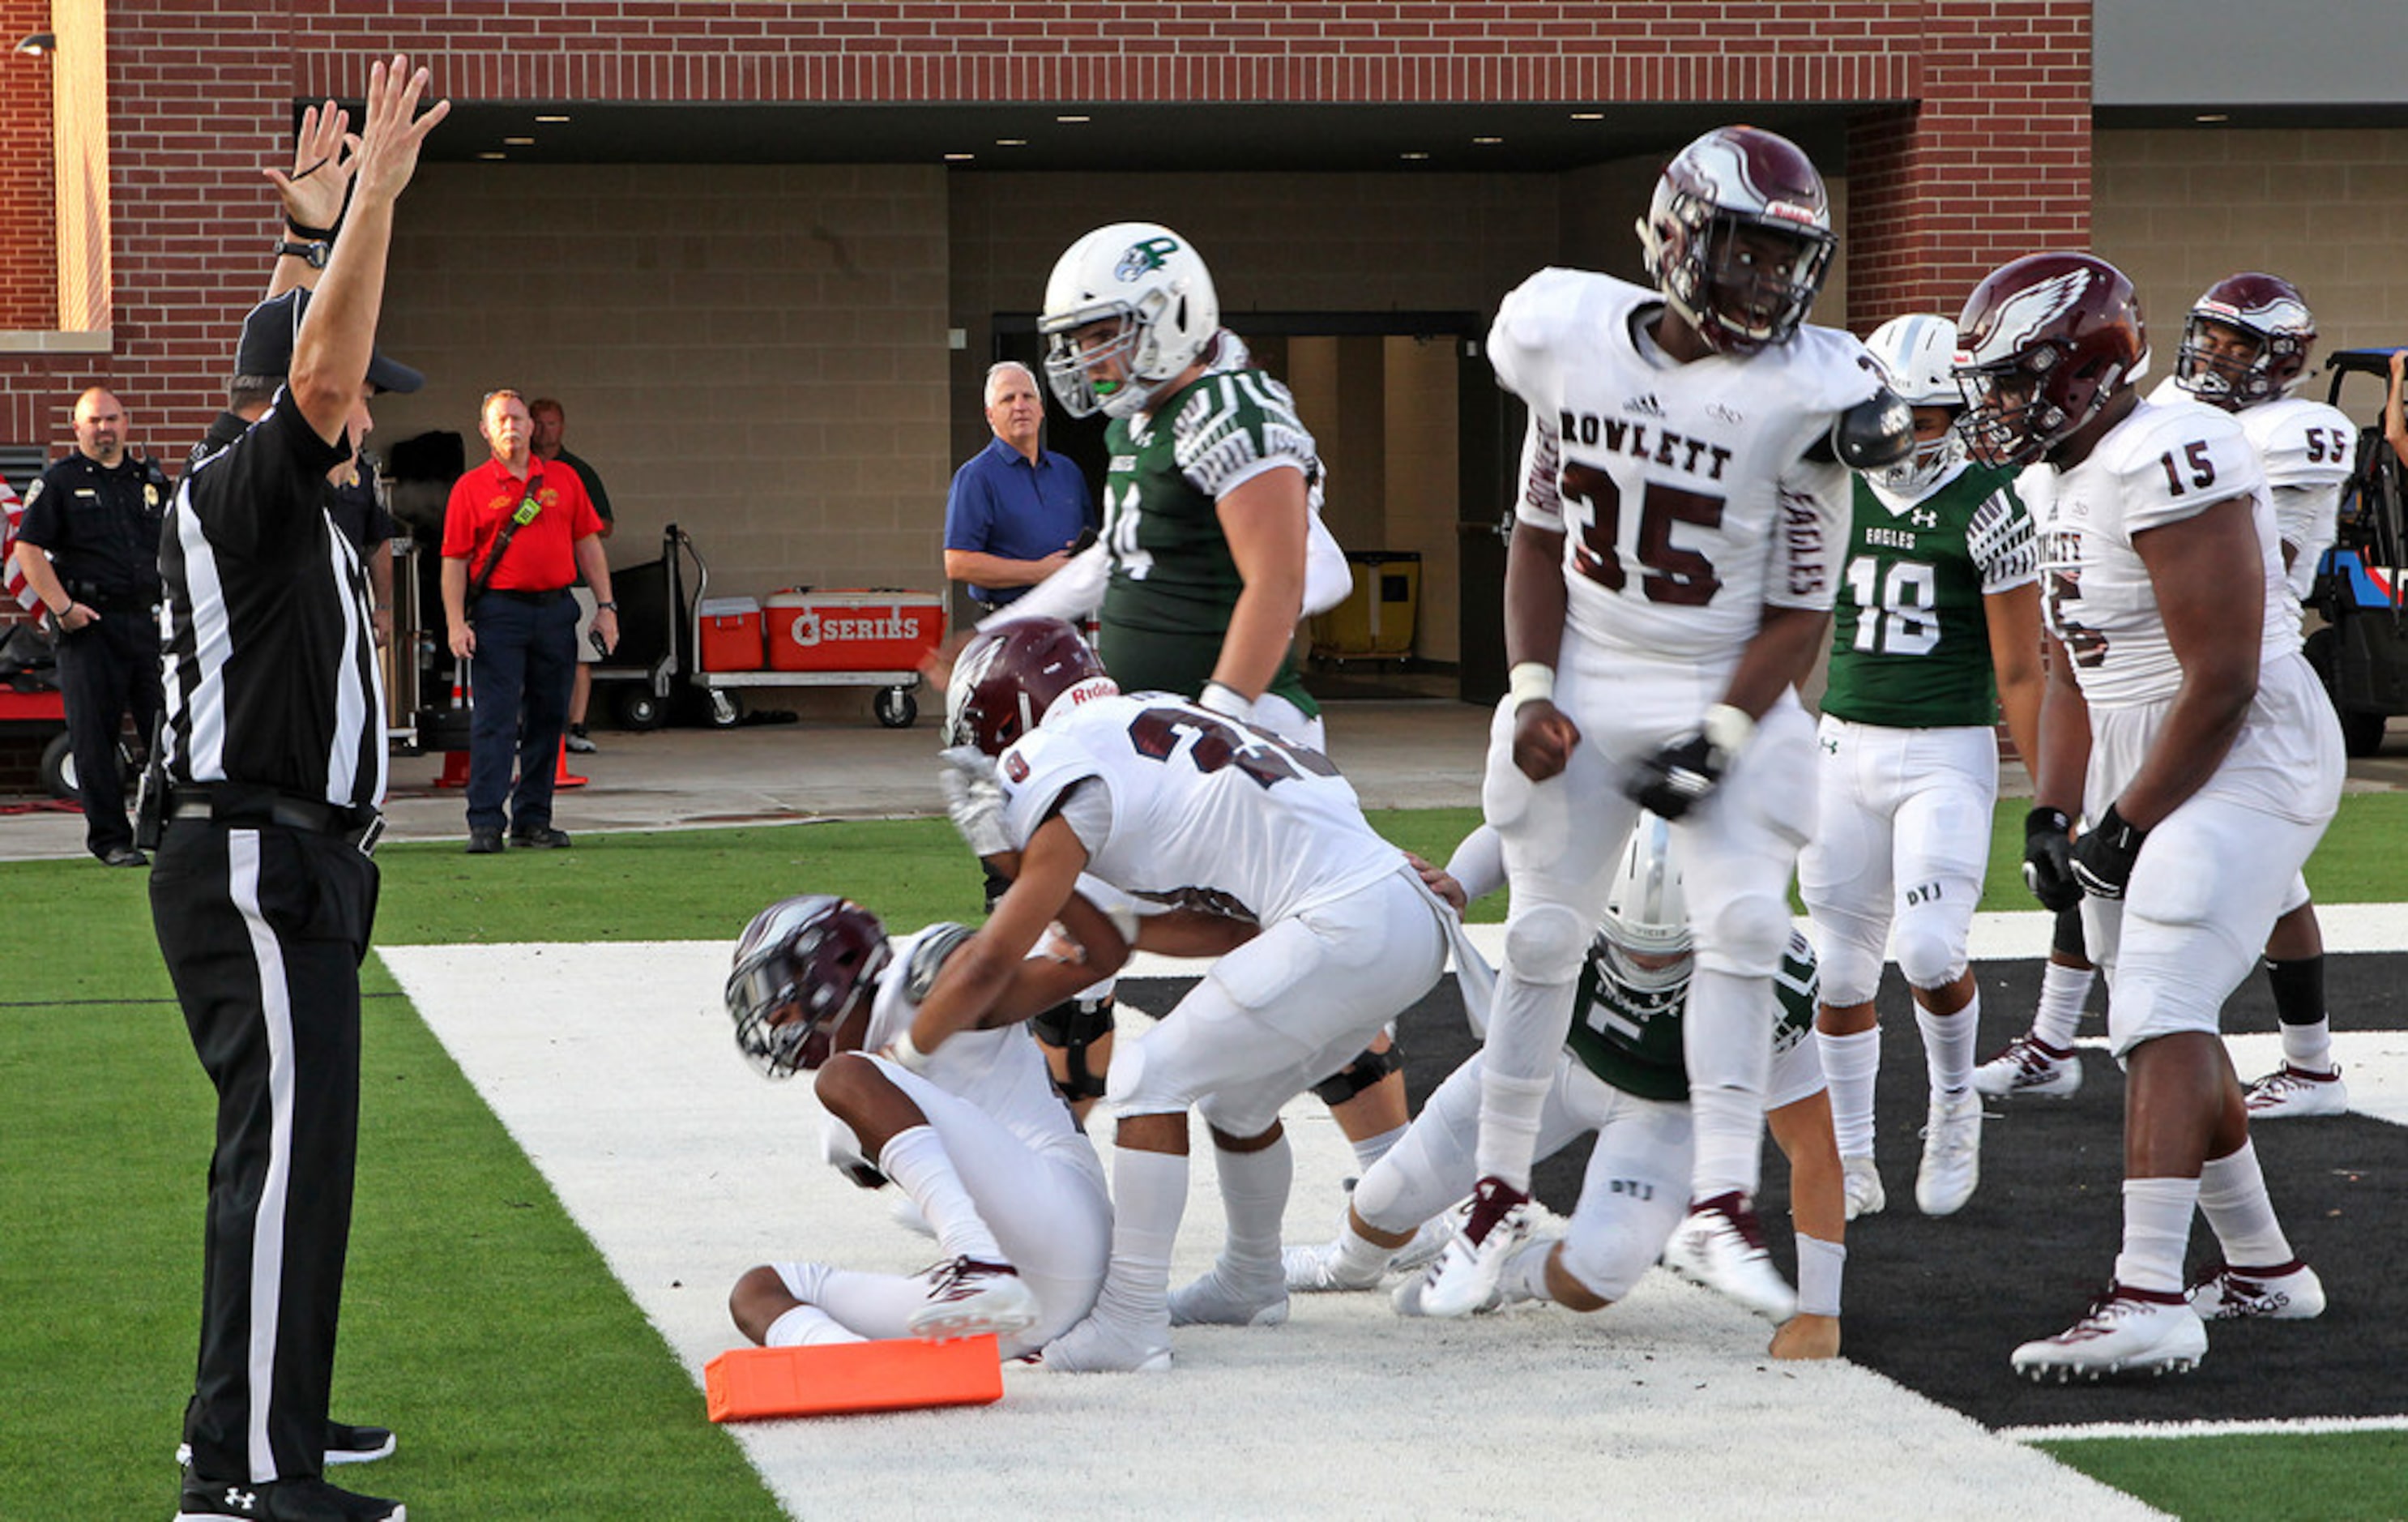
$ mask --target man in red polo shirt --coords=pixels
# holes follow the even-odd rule
[[[504,850],[504,802],[509,797],[509,843],[541,849],[567,847],[571,839],[551,823],[553,783],[573,675],[578,609],[567,591],[580,568],[599,599],[595,632],[606,650],[616,647],[619,630],[609,569],[599,538],[602,523],[574,468],[557,461],[535,460],[530,409],[519,393],[504,388],[486,396],[479,426],[493,457],[459,479],[451,493],[442,544],[442,592],[454,657],[472,661],[474,703],[467,792],[468,854],[494,854]]]

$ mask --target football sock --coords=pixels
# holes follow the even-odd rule
[[[2264,964],[2278,1015],[2284,1058],[2287,1065],[2313,1072],[2327,1073],[2333,1071],[2329,1026],[2324,997],[2324,955],[2283,961],[2267,959]]]
[[[1816,1038],[1829,1094],[1838,1150],[1842,1157],[1873,1156],[1875,1134],[1875,1090],[1880,1060],[1880,1032],[1878,1027],[1840,1037],[1817,1031]]]
[[[976,1209],[934,1126],[920,1125],[895,1135],[882,1150],[878,1160],[881,1170],[910,1197],[935,1231],[940,1249],[950,1257],[968,1256],[988,1262],[1006,1262],[992,1234]]]
[[[1551,1076],[1528,1079],[1507,1077],[1490,1068],[1483,1072],[1476,1158],[1477,1177],[1497,1177],[1519,1191],[1527,1192],[1544,1102],[1554,1084]]]
[[[816,1305],[797,1305],[784,1314],[767,1328],[763,1345],[769,1347],[806,1346],[861,1342],[865,1339],[844,1328]]]
[[[1340,1277],[1350,1280],[1359,1279],[1383,1271],[1395,1255],[1395,1250],[1375,1243],[1354,1231],[1351,1217],[1337,1235],[1335,1270]]]
[[[1842,1288],[1846,1250],[1842,1243],[1825,1241],[1800,1232],[1796,1237],[1799,1265],[1798,1313],[1837,1317],[1841,1313]]]
[[[1500,969],[1483,1048],[1482,1100],[1475,1160],[1479,1177],[1497,1177],[1518,1190],[1527,1191],[1541,1113],[1570,1021],[1573,984],[1537,983]]]
[[[1963,1093],[1971,1084],[1975,1035],[1979,1017],[1980,1000],[1977,989],[1962,1009],[1947,1015],[1938,1014],[1915,1003],[1916,1021],[1923,1037],[1929,1084],[1934,1095],[1952,1096]]]
[[[2076,1028],[2096,975],[2095,969],[2073,969],[2051,961],[2045,965],[2042,985],[2032,1025],[2032,1036],[2048,1047],[2063,1051],[2074,1045]]]
[[[2200,1195],[2200,1180],[2163,1176],[2128,1179],[2123,1184],[2124,1216],[2122,1249],[2114,1263],[2114,1281],[2129,1287],[2163,1292],[2179,1292],[2184,1288],[2183,1272],[2191,1215]]]
[[[1226,1277],[1238,1284],[1282,1282],[1281,1227],[1293,1179],[1293,1156],[1284,1131],[1269,1145],[1246,1153],[1215,1147],[1217,1172],[1227,1222],[1227,1235],[1220,1256],[1229,1271]]]
[[[1410,1127],[1409,1124],[1392,1128],[1371,1137],[1350,1142],[1360,1173],[1368,1173],[1404,1136]]]
[[[1548,1241],[1528,1242],[1516,1251],[1501,1271],[1499,1284],[1508,1303],[1524,1299],[1551,1302],[1555,1299],[1547,1284],[1547,1265],[1557,1243]]]
[[[2272,1206],[2253,1142],[2245,1142],[2237,1152],[2204,1163],[2199,1185],[2198,1206],[2217,1238],[2226,1264],[2237,1267],[2268,1269],[2291,1262],[2295,1256]]]
[[[1124,1146],[1115,1152],[1113,1184],[1115,1213],[1110,1266],[1095,1314],[1142,1328],[1159,1328],[1168,1323],[1168,1283],[1171,1253],[1188,1191],[1188,1159],[1184,1155],[1150,1152]]]
[[[865,1339],[878,1340],[910,1336],[909,1317],[926,1304],[931,1284],[924,1276],[866,1272],[823,1264],[808,1264],[787,1278],[788,1286],[797,1299],[822,1310],[838,1324]],[[823,1335],[813,1337],[813,1342],[842,1341]]]

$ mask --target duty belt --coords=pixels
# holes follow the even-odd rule
[[[347,807],[268,790],[222,784],[188,784],[172,789],[165,811],[167,819],[196,819],[236,827],[276,826],[337,837],[356,846],[364,854],[371,854],[385,826],[382,814],[372,808]]]

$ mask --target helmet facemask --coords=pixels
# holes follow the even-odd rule
[[[2234,412],[2281,396],[2304,365],[2307,346],[2292,334],[2265,332],[2233,319],[2194,311],[2187,317],[2174,371],[2177,385],[2199,400]],[[2254,345],[2254,352],[2245,360],[2229,352],[2236,337]]]
[[[1954,414],[1951,424],[1935,438],[1927,439],[1918,435],[1910,456],[1896,465],[1867,471],[1865,476],[1876,486],[1899,497],[1921,498],[1959,468],[1969,456],[1961,425],[1963,407],[1952,404],[1948,409]]]
[[[2056,344],[2044,343],[1988,365],[1959,366],[1956,371],[1967,408],[1956,426],[1974,460],[1994,468],[2014,469],[2031,464],[2095,418],[2125,378],[2120,365],[2094,362],[2088,373],[2056,374],[2065,361],[2065,352]]]
[[[1124,304],[1112,309],[1080,315],[1069,326],[1047,329],[1048,350],[1043,365],[1049,387],[1067,412],[1079,418],[1100,412],[1112,417],[1127,417],[1142,410],[1154,389],[1142,375],[1148,344],[1146,324],[1135,308]],[[1085,331],[1106,322],[1116,324],[1112,333],[1095,341],[1082,341]],[[1097,379],[1096,369],[1116,366],[1121,379]]]

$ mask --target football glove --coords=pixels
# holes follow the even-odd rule
[[[1716,704],[1707,711],[1701,731],[1666,745],[1643,761],[1626,787],[1627,792],[1647,810],[1668,820],[1678,820],[1713,792],[1737,754],[1753,735],[1756,722],[1743,711],[1727,704]]]
[[[2058,912],[2080,902],[2082,887],[2073,876],[2070,817],[2055,808],[2037,807],[2027,814],[2023,874],[2028,887],[2046,910]]]
[[[2112,803],[2100,822],[2071,845],[2071,872],[2084,893],[2105,899],[2121,899],[2148,831],[2128,824]]]
[[[958,745],[940,751],[939,780],[946,799],[949,817],[975,854],[984,857],[1009,853],[1013,847],[1003,823],[1004,799],[995,774],[995,760],[971,745]]]

